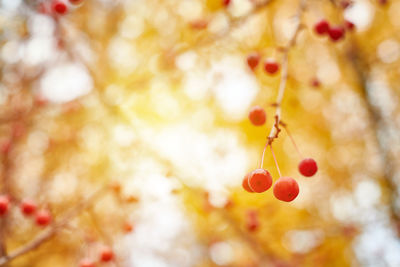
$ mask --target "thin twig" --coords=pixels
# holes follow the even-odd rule
[[[70,210],[66,212],[62,219],[54,223],[47,229],[38,234],[33,240],[19,248],[13,251],[8,255],[4,257],[0,258],[0,266],[4,266],[11,261],[33,250],[38,248],[53,237],[58,233],[59,229],[65,227],[70,221],[72,219],[78,215],[92,204],[94,200],[100,196],[104,192],[107,187],[102,187],[91,195],[91,196],[84,201],[80,203]]]
[[[301,22],[301,18],[302,14],[305,9],[305,1],[303,0],[300,3],[299,9],[297,15],[298,20],[298,24],[293,35],[289,41],[286,47],[282,48],[283,54],[282,63],[281,78],[278,90],[278,93],[276,101],[274,105],[276,108],[274,117],[275,119],[273,126],[272,126],[262,153],[261,166],[263,165],[264,158],[266,149],[268,145],[272,145],[272,143],[279,135],[280,131],[279,124],[280,126],[281,110],[281,106],[286,88],[288,77],[288,59],[289,53],[291,49],[296,43],[297,38],[299,34],[303,27]]]

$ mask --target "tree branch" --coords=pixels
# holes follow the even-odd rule
[[[33,240],[21,247],[13,251],[8,255],[0,258],[0,266],[4,266],[11,261],[29,252],[38,248],[57,234],[60,229],[67,225],[69,221],[78,215],[84,210],[90,206],[91,206],[94,200],[101,196],[103,192],[108,188],[106,187],[102,187],[94,193],[84,201],[83,201],[67,212],[65,214],[62,219],[54,223],[47,229],[38,234]]]

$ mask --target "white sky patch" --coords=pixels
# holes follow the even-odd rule
[[[248,150],[240,144],[239,137],[236,132],[222,129],[207,134],[192,128],[185,124],[180,125],[174,125],[152,134],[146,133],[149,145],[153,146],[162,156],[169,159],[181,173],[185,183],[195,186],[200,186],[211,192],[215,193],[219,192],[224,197],[226,189],[230,187],[235,187],[240,183],[242,176],[247,170],[250,163],[250,158]],[[222,202],[219,197],[214,196],[215,202]]]
[[[52,59],[54,59],[57,53],[55,39],[51,37],[35,37],[30,39],[25,43],[23,51],[23,55],[22,60],[28,65],[36,65],[44,63]]]
[[[218,265],[224,265],[222,266],[228,265],[232,263],[234,259],[234,251],[232,247],[229,243],[225,242],[218,242],[209,247],[209,252],[210,256],[213,262],[217,264]]]
[[[380,60],[385,63],[391,63],[395,62],[399,59],[400,53],[400,46],[398,42],[396,40],[392,39],[388,39],[380,43],[377,49],[377,53]]]
[[[127,235],[125,240],[130,251],[128,260],[131,267],[152,266],[172,267],[179,266],[186,267],[193,266],[198,259],[199,254],[201,250],[197,243],[194,233],[178,199],[170,191],[176,187],[173,178],[168,178],[161,174],[158,163],[154,161],[149,162],[144,159],[134,163],[141,168],[135,171],[135,179],[130,180],[128,186],[133,186],[139,188],[138,193],[141,201],[138,208],[133,215],[135,223],[135,230],[131,235]]]
[[[226,118],[229,120],[239,120],[246,116],[249,108],[254,99],[257,95],[259,88],[255,77],[246,71],[243,58],[239,56],[237,57],[227,57],[213,64],[209,75],[212,75],[214,84],[213,91],[219,105],[222,109]]]
[[[286,248],[291,251],[295,253],[305,254],[309,252],[317,246],[322,243],[323,239],[324,239],[324,235],[323,231],[319,230],[291,230],[286,233],[283,239],[283,243]]]
[[[64,63],[52,67],[45,73],[40,81],[40,92],[42,96],[52,102],[59,103],[68,102],[75,99],[79,97],[87,94],[91,91],[93,86],[93,82],[91,77],[87,70],[82,65],[71,63]]]
[[[350,21],[354,23],[356,25],[356,29],[362,31],[368,29],[374,17],[374,8],[370,1],[362,0],[358,0],[360,1],[355,1],[352,5],[345,9],[344,14],[345,19]]]

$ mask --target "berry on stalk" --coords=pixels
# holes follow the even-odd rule
[[[54,0],[52,4],[52,8],[54,12],[60,15],[63,15],[67,13],[68,9],[66,3],[60,0]]]
[[[330,27],[329,23],[324,19],[322,19],[314,25],[314,30],[318,35],[322,35],[327,34],[329,33]]]
[[[254,71],[255,69],[258,65],[260,60],[260,55],[256,52],[252,52],[254,53],[249,54],[247,58],[247,63],[251,70]]]
[[[231,1],[232,0],[222,0],[222,3],[224,7],[226,7],[230,5]]]
[[[8,196],[4,195],[0,195],[0,216],[4,215],[8,212],[10,203],[10,200]]]
[[[37,212],[36,217],[36,224],[39,226],[43,226],[43,227],[48,225],[51,221],[51,216],[50,212],[46,210],[42,210],[42,211]]]
[[[292,201],[298,196],[299,192],[299,188],[298,184],[293,178],[287,177],[280,177],[275,183],[273,189],[274,196],[279,200],[287,202],[291,202]]]
[[[242,182],[242,186],[247,192],[254,193],[254,192],[249,186],[249,180],[251,173],[248,173],[244,178]]]
[[[262,107],[258,106],[254,106],[249,112],[249,113],[248,117],[251,123],[256,126],[261,126],[265,123],[266,119],[266,113],[264,109]]]
[[[311,158],[305,158],[299,163],[298,167],[299,171],[302,175],[306,177],[310,177],[314,175],[317,172],[318,168],[317,164],[315,160]]]
[[[269,74],[275,74],[279,69],[279,65],[274,59],[270,58],[268,59],[266,59],[264,63],[264,70]]]
[[[35,212],[37,207],[35,203],[33,201],[29,200],[23,200],[20,205],[21,212],[25,215],[27,216],[31,215]]]
[[[345,32],[343,27],[339,26],[334,26],[329,29],[329,35],[331,40],[335,42],[338,41],[344,37]]]
[[[253,171],[252,171],[249,177],[249,185],[250,189],[254,192],[261,193],[267,190],[271,187],[272,183],[272,178],[270,174],[267,170],[263,169],[257,169]]]
[[[100,260],[103,262],[108,262],[112,260],[114,256],[113,251],[108,247],[104,247],[101,252],[100,256]]]

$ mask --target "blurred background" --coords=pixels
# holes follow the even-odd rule
[[[0,266],[82,266],[186,267],[193,266],[288,266],[400,266],[400,71],[400,0],[394,0],[264,0],[57,0],[0,0],[0,117],[1,197],[8,206],[0,214]],[[301,193],[292,203],[278,201],[270,190],[260,194],[251,194],[242,189],[242,180],[245,174],[259,167],[263,148],[274,121],[278,86],[285,77],[285,55],[288,55],[288,77],[282,105],[282,117],[302,154],[317,161],[320,170],[314,177],[304,178],[298,172],[299,156],[285,131],[273,143],[282,175],[296,178]],[[344,38],[336,42],[315,33],[314,26],[321,18],[336,26],[351,21],[355,29],[347,29]],[[268,75],[260,65],[253,72],[246,63],[247,55],[258,52],[262,60],[272,58],[282,65],[281,72]],[[19,209],[27,198],[35,203],[37,210],[47,211],[52,221],[45,226]],[[255,128],[248,119],[248,111],[256,104],[266,109],[267,123]],[[275,180],[280,178],[268,149],[263,164]],[[103,256],[104,247],[112,251],[113,259],[106,262]],[[298,27],[294,45],[288,45]],[[250,225],[255,216],[257,223],[256,228]]]

